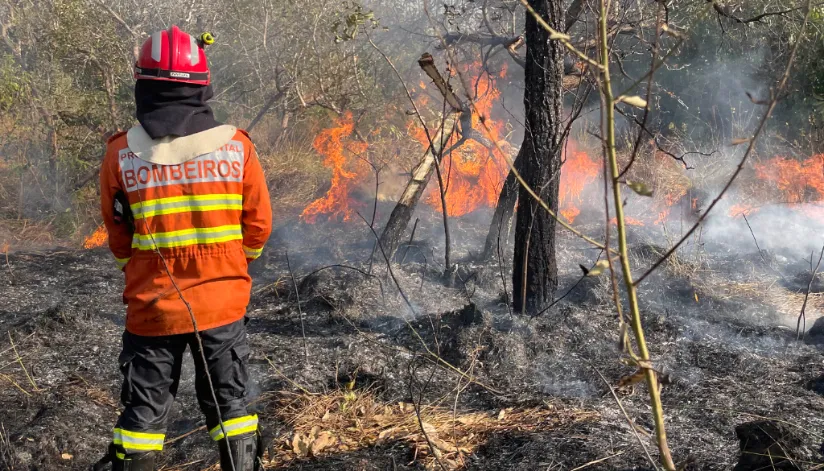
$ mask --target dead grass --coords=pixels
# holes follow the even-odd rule
[[[501,433],[527,433],[543,431],[597,418],[598,414],[593,411],[551,405],[521,409],[504,409],[496,413],[464,411],[454,411],[445,407],[423,406],[420,412],[426,436],[422,433],[413,403],[385,403],[369,392],[340,390],[324,394],[285,394],[272,412],[293,429],[292,434],[275,445],[274,456],[269,457],[267,468],[276,468],[300,459],[308,459],[336,453],[343,453],[380,445],[401,442],[413,449],[415,459],[431,470],[438,467],[433,454],[449,469],[462,469],[466,464],[466,458],[478,449],[490,435]],[[427,440],[435,447],[430,450]]]
[[[55,244],[55,239],[51,222],[47,221],[34,221],[26,219],[0,219],[0,252],[13,251],[24,249],[29,249],[40,248]]]

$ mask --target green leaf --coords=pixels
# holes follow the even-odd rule
[[[589,270],[586,276],[595,277],[601,275],[609,266],[608,260],[599,260],[594,266],[593,268]]]
[[[644,183],[640,182],[627,181],[625,184],[637,194],[641,196],[650,197],[653,195],[653,191]]]

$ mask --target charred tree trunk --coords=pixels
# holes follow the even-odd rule
[[[494,258],[497,252],[500,237],[501,245],[504,246],[508,240],[507,234],[511,223],[518,195],[519,184],[514,173],[510,170],[502,186],[496,208],[488,231],[482,256],[482,260],[489,260]],[[520,169],[521,155],[520,150],[513,163],[517,169]]]
[[[549,41],[549,33],[540,26],[532,15],[526,14],[526,49],[524,102],[525,106],[525,133],[520,156],[520,170],[527,184],[557,213],[558,206],[559,180],[556,176],[561,167],[560,151],[563,62],[563,47],[558,41]],[[535,313],[552,300],[557,283],[557,268],[555,252],[555,235],[556,221],[534,201],[522,186],[518,196],[520,203],[516,218],[516,225],[513,270],[513,295],[515,311],[525,313]],[[553,29],[562,30],[564,26],[563,0],[529,0],[529,4]]]
[[[422,161],[413,169],[412,176],[403,193],[392,212],[380,238],[380,243],[387,256],[391,259],[395,252],[413,214],[416,206],[437,165],[444,146],[449,140],[453,132],[457,118],[457,113],[450,113],[443,121],[443,127],[432,136],[432,145],[427,150]]]

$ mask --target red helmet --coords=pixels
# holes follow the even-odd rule
[[[210,85],[210,72],[205,54],[197,39],[182,31],[177,26],[173,26],[168,30],[155,32],[143,45],[136,63],[134,78],[141,79],[180,82],[201,85]]]

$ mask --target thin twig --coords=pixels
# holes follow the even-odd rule
[[[559,32],[553,29],[529,4],[527,0],[520,0],[520,2],[535,19],[541,27],[551,34],[550,35],[549,40],[557,40],[568,50],[590,66],[600,71],[603,66],[573,46],[568,35]]]
[[[351,270],[359,273],[366,277],[376,280],[379,284],[380,289],[382,297],[385,297],[384,287],[379,277],[375,275],[363,270],[356,267],[351,266],[342,264],[331,264],[333,265],[324,266],[317,269],[307,274],[302,278],[302,282],[307,279],[311,276],[320,272],[324,270],[335,268],[339,268]]]
[[[444,139],[444,132],[440,133],[441,142],[437,155],[434,151],[435,147],[433,139],[429,129],[403,78],[391,60],[372,40],[367,33],[367,38],[370,44],[384,59],[389,64],[405,91],[408,99],[413,108],[414,112],[425,132],[431,153],[435,161],[435,169],[439,187],[445,239],[445,253],[444,257],[445,267],[445,273],[449,272],[451,268],[450,254],[451,248],[451,237],[449,227],[448,207],[446,200],[446,186],[441,171],[442,158],[444,154],[444,144],[449,141]],[[449,94],[445,93],[440,127],[443,129],[446,121],[447,111],[447,103],[449,101]],[[448,83],[445,88],[448,92]]]
[[[318,394],[310,391],[293,380],[287,376],[279,369],[275,365],[269,357],[265,357],[270,366],[277,374],[283,378],[294,387],[298,389],[302,392],[307,395],[313,396]]]
[[[564,294],[551,302],[550,304],[540,311],[532,316],[531,315],[531,319],[540,316],[559,303],[568,296],[571,292],[577,288],[577,286],[589,275],[585,274],[576,280],[576,281]],[[594,269],[601,256],[604,252],[604,250],[601,250],[596,258],[596,260],[590,268],[589,270]]]
[[[620,452],[605,457],[588,462],[582,465],[572,469],[569,471],[579,471],[608,460],[622,455],[625,451],[618,451]]]
[[[496,140],[490,139],[493,145],[498,152],[504,159],[510,171],[516,178],[520,184],[535,201],[561,226],[583,240],[596,247],[603,249],[604,245],[585,234],[568,223],[554,212],[550,207],[535,191],[526,181],[521,174],[516,168],[512,159],[500,146]],[[469,108],[483,119],[479,120],[487,136],[494,135],[488,121],[478,109],[474,101],[469,100]],[[442,34],[438,31],[438,36],[440,41],[450,58],[451,62],[457,63]],[[456,72],[463,82],[463,76],[459,69]],[[429,3],[425,0],[425,5]],[[430,22],[434,21],[430,17]],[[600,65],[596,67],[600,69]]]
[[[744,168],[748,159],[755,149],[755,145],[786,87],[800,46],[808,25],[810,17],[812,0],[807,0],[807,5],[805,17],[799,33],[799,37],[790,54],[786,68],[777,87],[771,90],[771,99],[767,110],[759,123],[755,132],[749,140],[747,150],[730,178],[717,196],[700,216],[694,225],[656,262],[643,274],[635,280],[634,285],[639,285],[653,272],[663,264],[694,232],[703,222],[718,203],[728,191]]]
[[[491,392],[497,395],[503,396],[504,394],[497,390],[479,381],[475,378],[467,374],[444,359],[431,350],[424,340],[408,319],[406,315],[402,317],[407,326],[418,340],[431,358],[436,363],[462,376],[466,379]],[[405,303],[415,317],[419,317],[417,311],[407,297],[394,273],[389,259],[382,245],[378,242],[379,249],[385,261],[389,274]],[[370,227],[370,230],[377,241],[379,241],[379,237],[376,231]],[[368,225],[366,220],[358,211],[357,215]]]
[[[501,233],[503,221],[504,217],[501,217],[498,223],[497,246],[496,253],[497,251],[499,270],[501,279],[504,292],[504,300],[508,310],[511,319],[513,317],[513,312],[507,288],[506,278],[504,272],[503,260],[503,256],[501,246]]]
[[[299,314],[301,327],[303,345],[304,349],[305,362],[308,367],[309,364],[309,357],[308,348],[305,330],[304,317],[302,310],[298,287],[294,274],[291,267],[290,261],[287,250],[285,256],[287,263],[287,267],[293,282]]]
[[[14,379],[9,376],[2,373],[0,373],[0,378],[2,378],[8,381],[19,390],[27,396],[31,396],[32,394],[27,391],[20,386]]]
[[[447,471],[447,469],[440,458],[440,452],[433,444],[425,427],[421,414],[421,405],[423,398],[423,394],[434,376],[435,370],[433,367],[431,374],[422,388],[420,388],[417,402],[413,399],[412,403],[418,424],[422,434],[425,439],[434,459],[441,469],[443,471]],[[410,375],[409,390],[410,396],[414,398],[412,388],[415,374],[414,370],[410,370]]]
[[[15,355],[17,362],[20,364],[21,368],[28,379],[33,388],[33,392],[39,392],[41,391],[36,384],[24,365],[22,359],[17,350],[15,345],[10,330],[7,333],[10,343]]]
[[[801,340],[806,333],[806,308],[811,290],[824,256],[824,248],[823,246],[817,263],[814,269],[812,267],[812,256],[811,259],[811,277],[805,295],[797,323],[797,339]],[[803,329],[801,329],[801,324],[803,320]]]
[[[616,402],[617,405],[626,419],[632,431],[642,448],[653,469],[659,469],[657,464],[650,454],[643,440],[638,432],[634,423],[626,411],[620,399],[615,392],[611,385],[599,370],[592,365],[590,365],[607,387]]]
[[[400,264],[403,264],[405,260],[409,250],[412,245],[416,231],[419,222],[419,218],[416,218],[415,222],[414,222],[409,241],[408,242],[403,255],[400,261]]]

